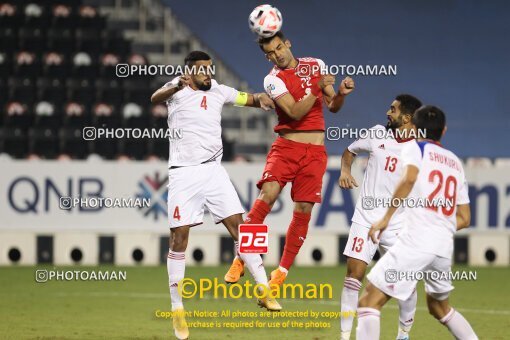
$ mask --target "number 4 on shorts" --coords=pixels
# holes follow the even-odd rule
[[[173,217],[175,219],[179,221],[180,221],[181,215],[180,217],[179,206],[176,206],[174,210]]]

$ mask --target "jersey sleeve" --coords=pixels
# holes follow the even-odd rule
[[[371,147],[371,143],[369,138],[359,138],[356,140],[348,146],[348,150],[352,153],[357,155],[360,153],[367,153],[371,152],[372,148]]]
[[[366,137],[361,137],[357,139],[352,143],[348,146],[348,150],[356,155],[360,153],[368,153],[372,152],[372,144],[373,146],[372,139],[369,137],[373,134],[372,133],[368,133],[364,136]],[[384,127],[380,125],[376,125],[369,129],[371,130],[375,130],[384,129]]]
[[[270,74],[265,77],[264,82],[264,87],[266,92],[269,96],[271,99],[276,100],[283,96],[284,95],[289,92],[285,84],[281,79],[274,75]]]
[[[180,77],[176,77],[174,78],[170,81],[163,85],[163,87],[169,87],[175,85],[177,85],[179,81]]]
[[[177,86],[180,78],[179,76],[172,79],[172,80],[164,84],[163,87],[164,88],[172,86]],[[169,98],[166,102],[167,104],[170,103],[175,95],[175,94]]]
[[[415,142],[407,144],[403,147],[401,156],[404,168],[405,166],[411,165],[415,166],[419,169],[421,168],[422,160],[423,159],[422,152],[420,148],[416,142]]]
[[[221,84],[219,87],[220,91],[224,98],[224,103],[230,104],[234,104],[239,93],[239,91],[231,87]]]
[[[459,205],[469,204],[470,202],[468,192],[468,185],[464,172],[462,172],[461,177],[461,182],[458,189],[456,204]]]
[[[323,60],[319,59],[317,59],[317,63],[318,63],[320,69],[319,70],[320,74],[325,74],[326,70],[326,66]]]

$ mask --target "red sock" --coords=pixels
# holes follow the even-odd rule
[[[267,203],[260,199],[256,199],[256,200],[253,206],[250,211],[247,215],[245,222],[247,224],[262,224],[269,213],[271,209],[269,205]]]
[[[289,269],[293,263],[295,258],[299,251],[306,237],[308,229],[308,224],[310,220],[311,215],[310,213],[294,212],[293,214],[293,218],[290,224],[287,232],[285,244],[283,254],[280,262],[280,266],[284,268]]]

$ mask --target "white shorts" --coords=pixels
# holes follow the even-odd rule
[[[203,164],[177,168],[169,170],[168,194],[168,215],[170,228],[174,228],[189,225],[195,225],[203,223],[204,207],[206,207],[213,217],[215,223],[219,223],[224,219],[232,215],[245,213],[237,193],[225,169],[221,164],[214,162]]]
[[[353,222],[351,226],[347,243],[343,253],[345,256],[357,259],[369,264],[372,260],[378,247],[381,256],[388,251],[388,249],[396,243],[400,229],[385,230],[382,234],[379,244],[375,244],[372,240],[368,238],[369,227]]]
[[[431,254],[418,251],[399,240],[376,264],[367,276],[367,279],[374,285],[386,294],[400,300],[407,300],[411,295],[416,287],[418,279],[423,277],[427,294],[441,294],[446,298],[449,292],[454,289],[449,279],[435,280],[429,275],[422,274],[433,271],[443,273],[447,273],[451,271],[451,259]]]

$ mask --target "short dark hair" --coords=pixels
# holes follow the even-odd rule
[[[422,105],[421,101],[417,98],[411,95],[407,94],[400,94],[395,97],[395,100],[400,102],[400,111],[404,114],[408,114],[412,116],[418,108],[420,108]]]
[[[439,141],[442,137],[442,133],[445,127],[446,121],[445,115],[443,111],[435,106],[427,105],[419,108],[414,114],[412,119],[412,123],[416,126],[417,129],[424,131],[427,139],[431,139],[435,141]]]
[[[257,42],[262,51],[264,51],[263,46],[263,45],[268,43],[274,39],[276,37],[280,38],[284,43],[287,39],[282,31],[278,31],[276,34],[270,37],[261,37],[263,36],[258,37]]]
[[[192,51],[185,57],[184,61],[185,65],[191,66],[193,64],[197,61],[200,61],[205,60],[203,61],[211,60],[211,57],[206,53],[202,51]]]

